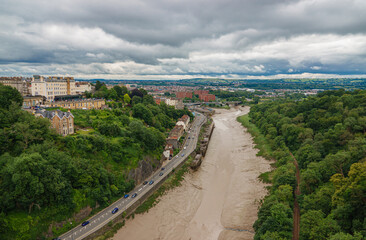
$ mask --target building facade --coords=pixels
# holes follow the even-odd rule
[[[215,95],[211,94],[201,94],[200,96],[199,94],[199,99],[204,101],[207,102],[211,101],[215,101]]]
[[[30,94],[30,83],[29,79],[20,77],[0,77],[0,83],[1,83],[6,86],[10,86],[15,88],[20,92],[22,96],[25,96]]]
[[[183,101],[182,99],[172,98],[165,98],[165,103],[170,106],[174,106],[177,109],[183,109],[184,107]]]
[[[75,82],[75,93],[78,94],[82,94],[86,92],[87,90],[87,92],[91,92],[92,91],[92,87],[90,83],[88,82]]]
[[[192,92],[176,92],[176,97],[179,98],[192,98],[193,95]]]
[[[39,107],[43,105],[44,105],[46,100],[44,96],[24,96],[23,99],[23,108],[37,107],[37,106]]]
[[[195,90],[194,93],[196,95],[200,95],[203,94],[201,95],[209,94],[209,91],[207,90]]]
[[[179,119],[178,120],[176,124],[176,125],[180,126],[179,125],[183,126],[184,130],[187,131],[190,119],[188,115],[184,115]]]
[[[58,134],[64,136],[75,133],[74,132],[74,117],[70,111],[68,112],[63,112],[59,110],[51,111],[42,110],[38,110],[34,113],[37,117],[46,118],[50,120],[51,124],[51,128],[54,128]]]
[[[102,109],[102,108],[106,103],[105,104],[105,99],[78,99],[80,100],[64,101],[57,101],[51,102],[46,105],[49,107],[60,107],[68,109]]]
[[[184,132],[184,130],[183,126],[179,125],[176,125],[170,132],[168,137],[167,140],[167,144],[171,144],[173,147],[174,148],[178,148],[178,143],[180,139]]]
[[[31,82],[31,93],[33,96],[38,95],[45,96],[48,102],[49,101],[53,101],[55,96],[64,95],[75,95],[75,81],[73,77],[49,77],[45,78],[42,76],[38,75],[34,75]]]

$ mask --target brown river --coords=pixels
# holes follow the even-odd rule
[[[252,226],[257,218],[258,201],[266,195],[265,185],[257,179],[259,174],[270,169],[270,162],[255,155],[258,151],[254,146],[251,136],[236,120],[238,116],[248,113],[249,107],[226,110],[217,110],[213,117],[215,128],[205,157],[199,170],[186,174],[181,186],[174,189],[162,196],[158,204],[147,213],[139,215],[135,215],[134,219],[127,220],[126,225],[115,234],[114,240],[130,239],[137,240],[240,240],[253,239],[254,231]]]

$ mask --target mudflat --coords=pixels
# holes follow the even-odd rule
[[[141,215],[135,215],[135,218],[127,221],[125,226],[116,233],[114,240],[130,239],[139,240],[211,240],[215,239],[226,240],[253,239],[254,231],[252,226],[257,218],[257,212],[260,199],[264,197],[266,193],[265,184],[259,181],[258,177],[260,173],[270,170],[270,162],[255,155],[258,151],[254,146],[251,135],[237,122],[236,118],[249,112],[249,107],[226,110],[217,110],[213,117],[215,128],[205,157],[200,168],[196,171],[186,174],[181,186],[170,191],[162,197],[157,205],[146,213]]]

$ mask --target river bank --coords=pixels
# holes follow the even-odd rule
[[[256,156],[257,151],[250,136],[236,120],[237,117],[248,112],[250,108],[238,108],[229,110],[219,109],[213,117],[216,127],[214,131],[205,157],[200,168],[196,171],[186,174],[181,186],[170,191],[160,199],[159,203],[147,213],[138,215],[126,222],[126,226],[119,230],[112,239],[116,240],[128,238],[139,240],[162,239],[202,240],[207,239],[253,239],[254,234],[252,226],[257,217],[257,211],[259,200],[266,194],[265,185],[257,179],[259,174],[270,169],[270,163],[264,159]]]

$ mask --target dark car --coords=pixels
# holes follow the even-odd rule
[[[149,185],[152,185],[154,182],[152,179],[149,183]]]
[[[165,173],[162,172],[160,172],[159,176],[161,176]]]
[[[135,198],[137,195],[137,193],[134,193],[131,197],[131,198]]]
[[[82,226],[85,226],[89,224],[89,221],[86,221],[82,223]]]
[[[112,211],[112,214],[116,214],[114,213],[118,212],[119,209],[118,208],[114,208]]]
[[[161,170],[165,170],[165,167],[162,167]]]
[[[185,154],[181,154],[182,158],[184,155]]]
[[[146,181],[144,181],[143,185],[145,185],[149,182]]]
[[[123,198],[128,198],[129,196],[129,194],[127,194],[123,196],[125,197]]]

